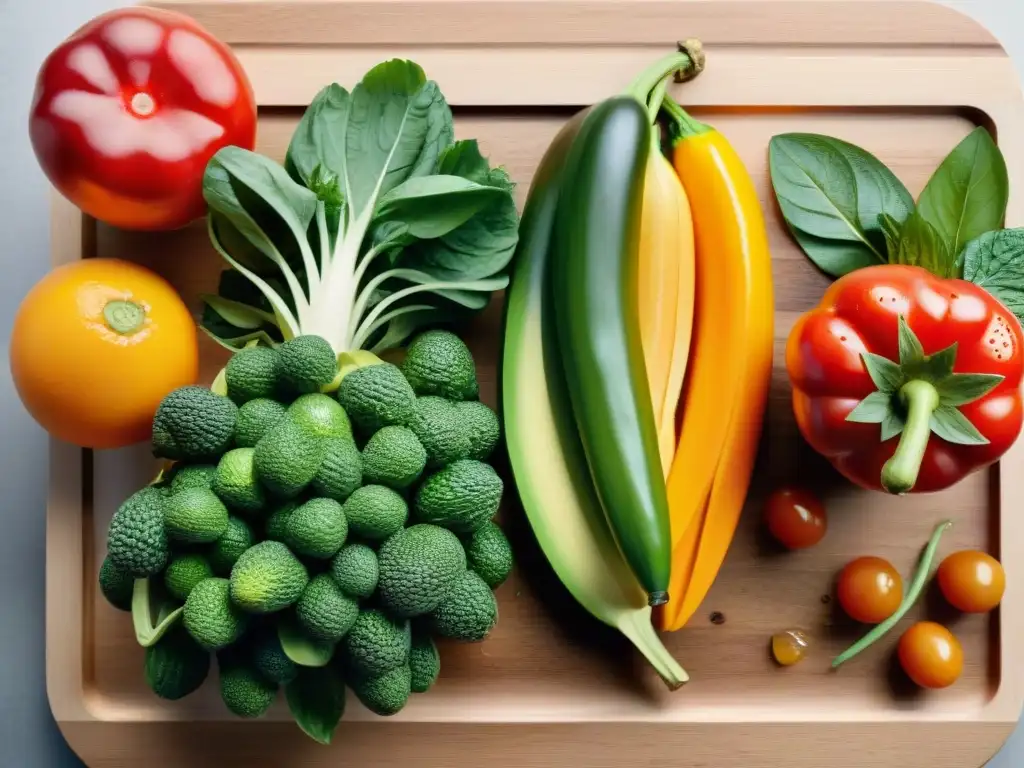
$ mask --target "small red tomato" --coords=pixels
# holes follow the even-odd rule
[[[806,490],[798,488],[780,488],[773,492],[767,499],[764,512],[765,521],[769,531],[776,540],[789,549],[801,549],[815,545],[823,538],[827,530],[827,520],[824,505],[815,495]]]
[[[1002,598],[1005,587],[1005,575],[1002,565],[994,558],[984,552],[964,550],[951,554],[942,561],[937,572],[937,579],[941,592],[950,604],[961,611],[973,613],[982,613],[990,611],[998,605]]]
[[[161,230],[179,228],[206,213],[201,181],[209,158],[221,148],[230,144],[253,150],[256,132],[256,106],[251,84],[232,51],[189,17],[176,12],[144,7],[130,7],[101,14],[76,31],[46,58],[37,76],[29,127],[31,142],[40,166],[53,185],[69,200],[90,216],[125,229]]]
[[[868,556],[855,559],[846,565],[840,575],[837,587],[837,597],[844,611],[853,619],[862,623],[873,624],[879,623],[896,611],[902,600],[902,580],[895,568],[887,561],[879,557]]]
[[[925,688],[945,688],[952,684],[960,677],[963,667],[963,653],[961,645],[955,636],[946,628],[934,622],[922,621],[911,626],[902,636],[898,645],[898,655],[901,666],[914,683]]]

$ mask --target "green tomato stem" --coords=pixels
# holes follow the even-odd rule
[[[942,535],[953,523],[946,519],[935,528],[921,558],[912,582],[900,605],[894,613],[873,628],[863,637],[834,659],[831,666],[834,669],[853,658],[886,634],[895,626],[919,598],[928,579]]]
[[[934,385],[924,380],[911,380],[902,386],[899,391],[900,400],[907,410],[906,423],[894,454],[883,466],[881,476],[881,484],[889,493],[902,494],[911,490],[916,482],[925,451],[927,447],[931,431],[930,421],[933,413],[940,403],[939,395]]]

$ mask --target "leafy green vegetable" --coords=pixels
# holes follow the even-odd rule
[[[919,196],[918,209],[922,217],[935,229],[948,252],[954,257],[958,256],[966,243],[987,232],[1001,227],[1005,216],[1009,191],[1007,168],[1001,153],[987,130],[979,125],[953,149],[936,170]]]
[[[336,670],[330,669],[326,671],[304,669],[300,669],[297,677],[285,686],[285,695],[288,706],[293,718],[302,731],[321,744],[329,744],[344,712],[345,704],[345,686],[342,677]]]
[[[997,298],[1020,319],[1024,320],[1024,227],[988,232],[969,242],[963,252],[963,278],[982,287]]]
[[[895,253],[889,255],[892,263],[922,267],[941,277],[954,277],[957,273],[957,264],[955,256],[937,229],[917,210],[908,217],[901,227]]]
[[[490,294],[507,286],[506,269],[516,247],[518,218],[507,173],[491,168],[474,141],[454,142],[451,112],[439,89],[414,62],[395,59],[373,67],[350,93],[336,83],[319,91],[292,137],[283,167],[265,157],[233,146],[222,150],[208,163],[203,190],[211,211],[208,230],[213,244],[233,269],[258,290],[255,296],[224,277],[217,297],[208,299],[203,328],[225,345],[235,349],[256,338],[275,342],[306,334],[324,337],[336,354],[362,348],[382,351],[402,343],[420,324],[483,308]]]
[[[772,182],[784,217],[794,237],[812,260],[824,271],[836,277],[864,266],[885,261],[885,237],[878,218],[884,214],[896,223],[902,222],[913,209],[913,200],[906,188],[885,165],[865,150],[835,138],[816,134],[790,133],[776,136],[770,141],[769,154]]]

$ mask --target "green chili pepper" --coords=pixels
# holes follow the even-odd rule
[[[873,628],[863,637],[834,659],[831,665],[833,669],[850,660],[886,634],[892,629],[915,603],[923,591],[931,570],[942,534],[953,524],[946,519],[935,528],[919,562],[915,575],[898,609],[891,615]]]

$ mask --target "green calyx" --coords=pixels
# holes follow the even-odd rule
[[[103,315],[106,325],[115,332],[122,335],[128,335],[137,331],[144,324],[146,316],[144,308],[137,303],[126,300],[110,300],[103,308]]]
[[[1005,377],[995,374],[969,374],[953,372],[957,348],[956,343],[931,355],[926,355],[919,340],[901,315],[899,321],[899,363],[869,352],[861,353],[864,364],[877,390],[866,397],[847,415],[846,421],[881,424],[881,441],[901,436],[896,451],[883,467],[881,481],[886,491],[896,494],[906,493],[914,487],[929,438],[933,434],[948,442],[963,445],[982,445],[989,442],[958,408],[990,393]]]

